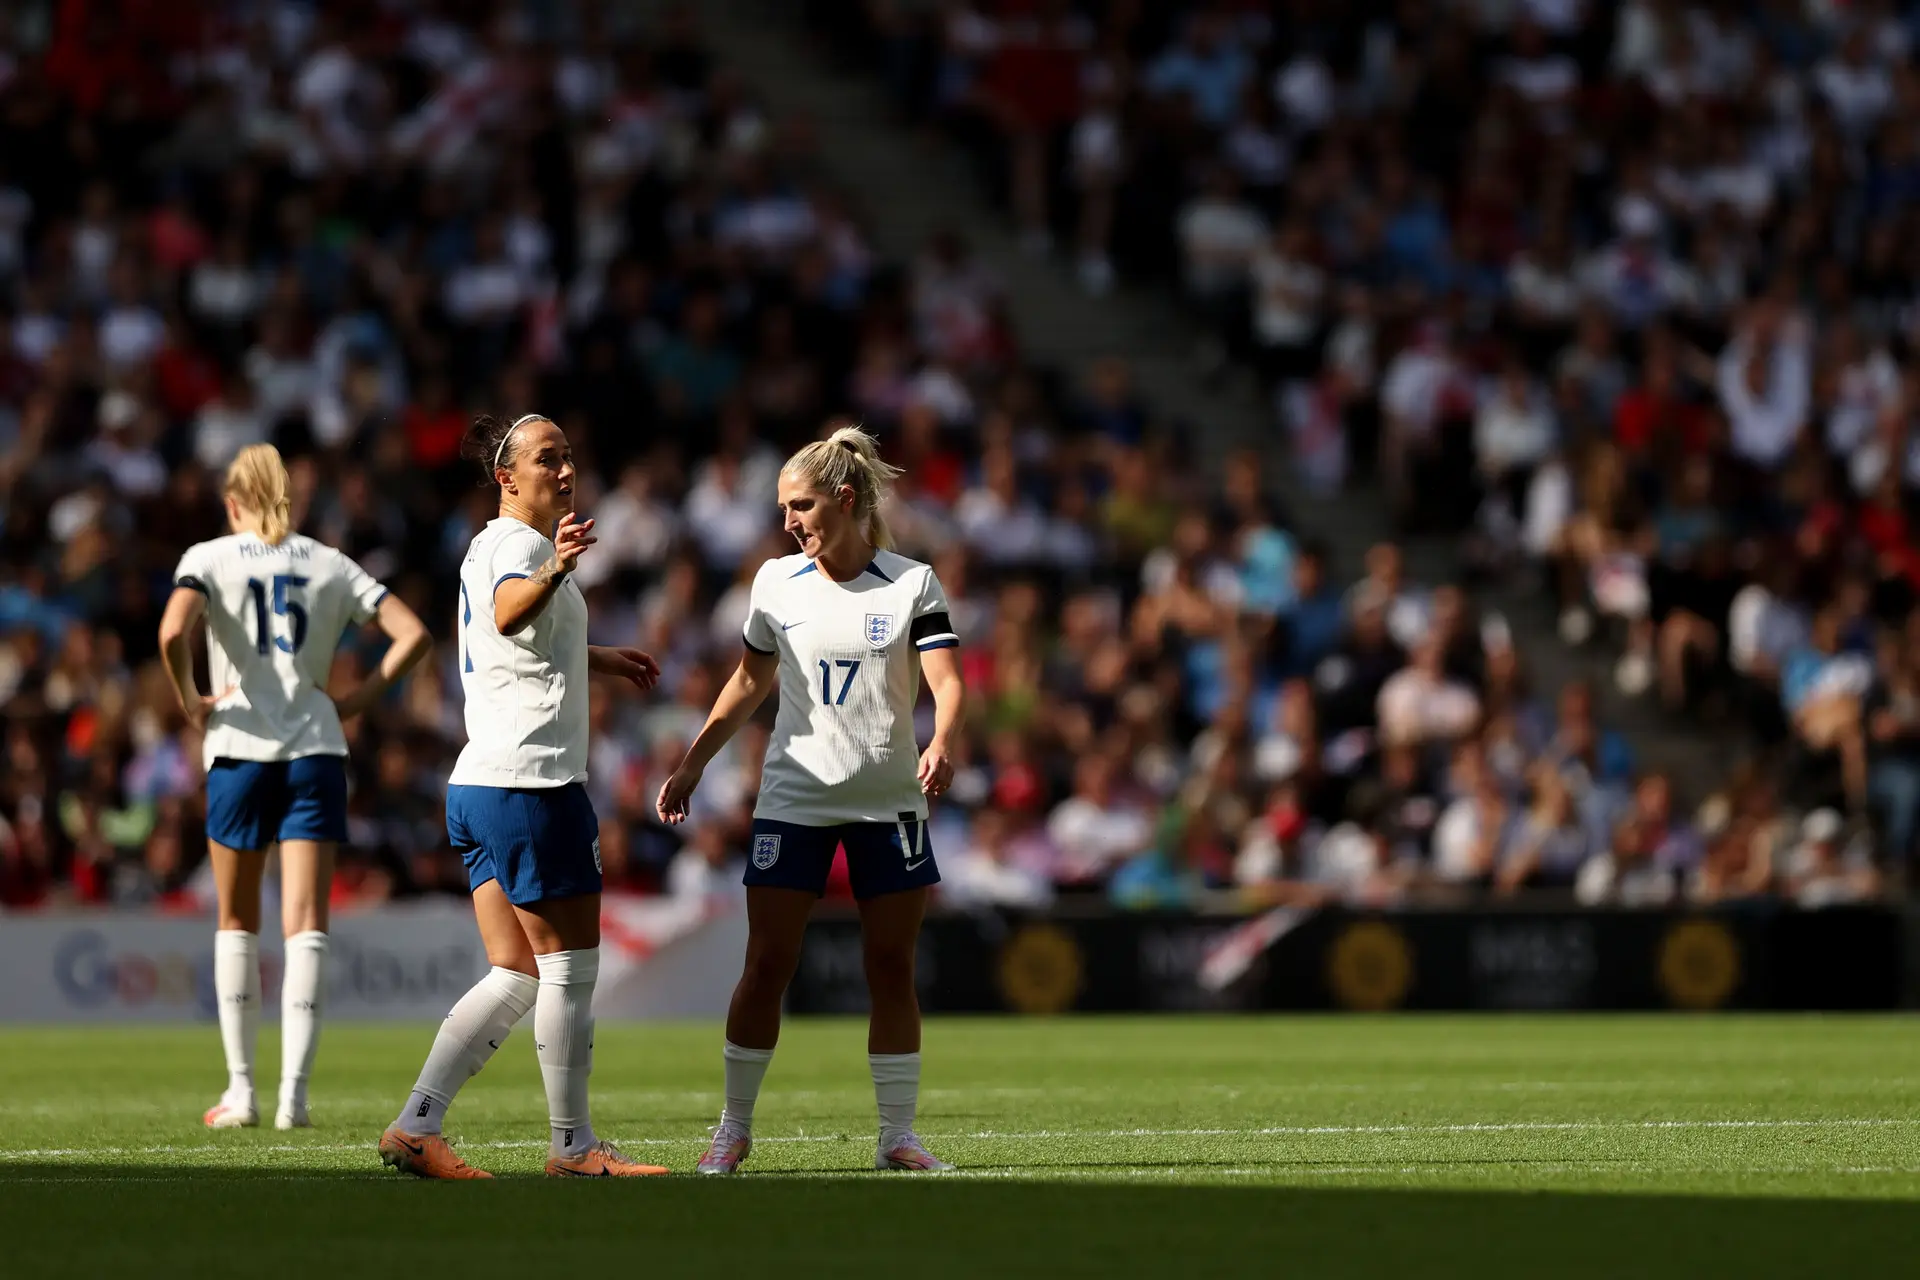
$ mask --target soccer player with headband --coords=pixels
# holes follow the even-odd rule
[[[658,664],[638,649],[589,646],[586,603],[571,571],[596,538],[572,508],[575,467],[566,436],[549,418],[531,413],[511,421],[483,416],[472,425],[461,450],[499,491],[499,514],[474,537],[460,572],[459,655],[468,739],[450,778],[446,815],[449,838],[468,869],[475,915],[492,970],[455,1005],[440,1028],[405,1108],[378,1142],[384,1163],[425,1178],[489,1178],[459,1157],[443,1137],[443,1116],[460,1087],[483,1066],[529,1009],[550,1117],[549,1176],[640,1176],[667,1171],[630,1160],[593,1132],[588,1103],[593,1027],[590,1005],[598,973],[602,879],[597,819],[587,794],[589,672],[620,677],[644,692],[658,681]]]

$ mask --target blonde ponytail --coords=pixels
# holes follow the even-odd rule
[[[244,448],[231,463],[225,476],[224,493],[258,520],[258,535],[269,544],[278,545],[291,534],[289,475],[279,452],[272,444],[256,444]]]
[[[855,496],[853,514],[862,524],[868,544],[877,549],[891,549],[892,539],[881,509],[891,491],[892,481],[903,472],[881,459],[877,440],[856,425],[848,424],[835,428],[827,438],[803,446],[785,464],[782,471],[806,482],[811,487],[833,495],[844,485],[853,488]]]

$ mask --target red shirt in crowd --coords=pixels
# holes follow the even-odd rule
[[[1678,436],[1686,453],[1704,453],[1711,445],[1712,419],[1704,407],[1638,385],[1622,395],[1616,406],[1615,431],[1617,442],[1629,452],[1645,451],[1658,437]]]

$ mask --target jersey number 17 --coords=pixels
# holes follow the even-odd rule
[[[831,663],[825,659],[819,659],[818,664],[820,671],[822,706],[844,705],[855,676],[861,665],[861,661],[842,659]],[[845,671],[836,695],[833,688],[832,675],[835,667]]]

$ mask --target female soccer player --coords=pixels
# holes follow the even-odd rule
[[[571,508],[575,471],[569,444],[558,426],[540,414],[509,421],[482,416],[469,429],[462,451],[500,491],[499,514],[474,537],[460,573],[459,651],[468,741],[451,773],[446,829],[469,871],[475,915],[492,970],[454,1006],[441,1027],[406,1106],[377,1144],[385,1164],[426,1178],[489,1178],[460,1159],[442,1136],[443,1115],[462,1084],[482,1067],[529,1008],[550,1113],[551,1140],[546,1172],[554,1176],[637,1176],[668,1171],[632,1162],[592,1131],[587,1100],[592,1048],[591,999],[598,971],[602,880],[597,820],[586,791],[590,670],[627,679],[644,692],[659,678],[654,659],[635,649],[588,646],[585,598],[570,576],[580,555],[595,542],[592,520],[579,521]]]
[[[916,945],[929,888],[940,880],[925,830],[929,798],[947,790],[953,774],[948,745],[960,721],[964,694],[947,600],[930,567],[892,552],[879,509],[898,471],[881,461],[873,438],[851,425],[797,451],[779,474],[778,498],[786,530],[799,542],[799,553],[764,564],[753,582],[742,659],[696,739],[656,800],[662,821],[680,823],[707,764],[779,682],[780,700],[755,812],[747,872],[749,935],[744,971],[730,1003],[724,1049],[726,1106],[700,1173],[732,1174],[749,1153],[754,1105],[778,1037],[782,998],[796,967],[810,911],[825,885],[837,846],[844,845],[862,922],[865,967],[872,1003],[868,1048],[880,1122],[876,1168],[931,1171],[951,1168],[929,1153],[913,1131],[919,1081],[921,1024],[913,975]],[[912,714],[922,671],[936,701],[931,745],[917,753]]]
[[[223,1097],[203,1117],[209,1128],[253,1127],[259,1122],[252,1071],[261,995],[258,937],[266,850],[278,842],[281,858],[284,965],[282,985],[282,1076],[274,1127],[283,1130],[309,1126],[307,1089],[318,1041],[328,937],[328,902],[336,845],[346,838],[346,742],[341,723],[376,703],[431,647],[430,637],[418,617],[343,553],[291,531],[287,471],[272,445],[244,448],[225,474],[224,494],[231,535],[190,547],[179,562],[158,637],[166,667],[187,720],[204,731],[208,845],[219,897],[213,980],[229,1078]],[[325,691],[334,653],[347,625],[375,620],[391,642],[377,672],[352,692],[335,700]],[[195,684],[190,634],[205,618],[213,696],[200,694]]]

